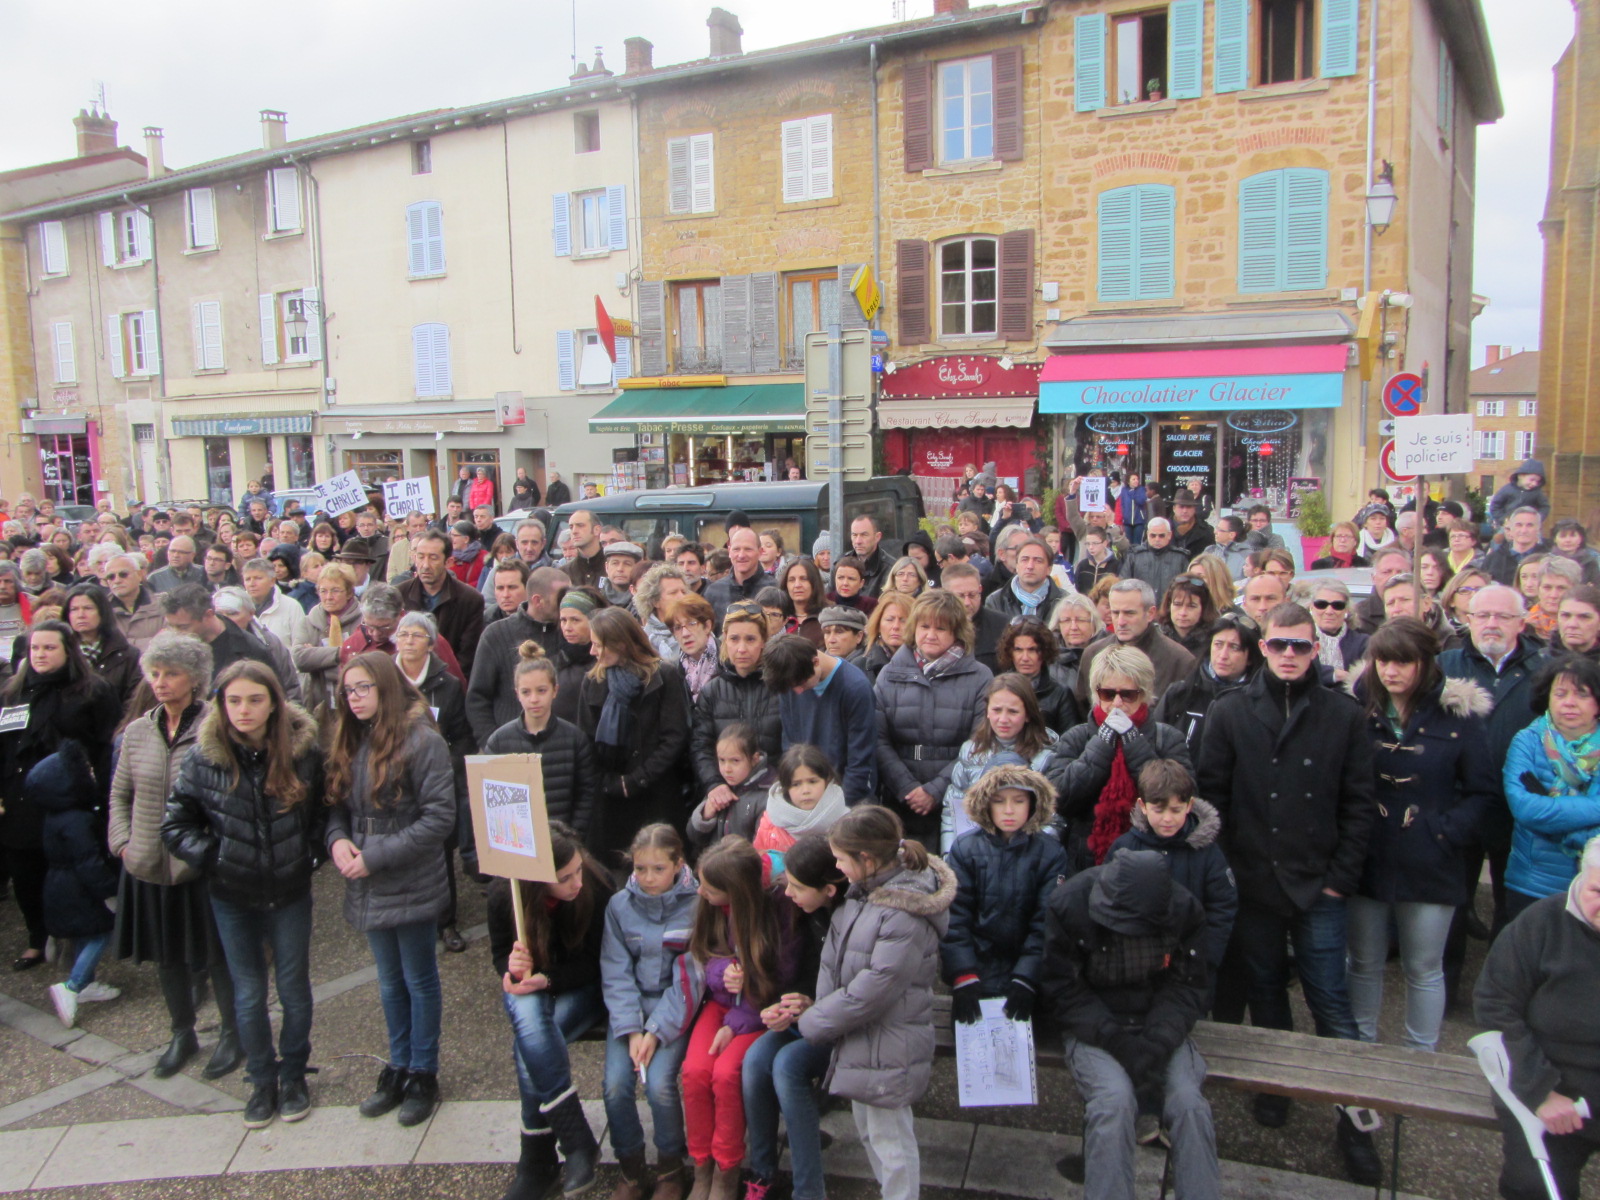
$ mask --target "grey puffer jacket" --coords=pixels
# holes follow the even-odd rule
[[[353,928],[364,933],[438,919],[450,901],[443,846],[456,824],[455,780],[448,747],[424,710],[412,713],[413,724],[404,749],[404,770],[380,805],[372,792],[369,770],[370,743],[364,743],[352,765],[350,793],[330,808],[326,841],[329,851],[339,840],[350,839],[360,850],[369,874],[366,878],[346,880],[344,915]]]
[[[834,1045],[825,1085],[833,1095],[883,1108],[907,1107],[921,1098],[929,1084],[934,1048],[932,990],[939,964],[938,948],[947,931],[957,881],[953,872],[939,858],[931,858],[926,869],[912,872],[897,864],[850,888],[846,900],[835,913],[822,952],[816,1003],[801,1016],[798,1029],[808,1042]]]
[[[941,819],[937,805],[928,816],[914,814],[904,802],[905,796],[921,785],[937,801],[942,800],[961,749],[985,711],[985,691],[994,675],[971,655],[961,657],[932,679],[924,674],[910,645],[903,645],[879,675],[875,685],[878,733],[878,765],[884,796],[906,824],[908,835],[935,844]]]
[[[688,945],[698,901],[698,884],[686,863],[671,888],[658,897],[645,894],[631,875],[623,889],[612,896],[607,906],[600,962],[603,995],[610,1025],[609,1036],[617,1038],[644,1031],[663,994],[673,985],[675,967]]]

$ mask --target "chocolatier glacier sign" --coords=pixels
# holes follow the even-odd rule
[[[1041,371],[1039,411],[1061,413],[1218,410],[1234,413],[1256,410],[1291,410],[1338,407],[1343,397],[1345,349],[1341,345],[1221,350],[1193,350],[1054,356]]]

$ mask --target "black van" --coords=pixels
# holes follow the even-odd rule
[[[553,538],[559,536],[569,514],[580,509],[592,512],[600,523],[618,526],[629,539],[655,554],[662,539],[673,532],[716,548],[726,543],[725,517],[734,510],[742,510],[757,533],[774,528],[781,534],[786,554],[810,554],[814,541],[828,526],[828,485],[819,481],[785,481],[765,483],[736,483],[631,491],[563,505],[555,511]],[[849,523],[863,514],[874,518],[883,532],[885,551],[897,554],[907,537],[918,529],[924,510],[920,490],[910,477],[894,476],[845,483],[843,546],[849,551]],[[516,513],[497,519],[503,529],[512,530],[526,514]]]

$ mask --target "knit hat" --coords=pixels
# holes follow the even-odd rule
[[[825,532],[817,537],[813,544],[812,551],[813,558],[819,556],[824,553],[831,553],[831,535]]]
[[[843,606],[831,606],[823,609],[818,619],[823,630],[833,626],[840,626],[859,631],[866,631],[867,615],[859,609]]]

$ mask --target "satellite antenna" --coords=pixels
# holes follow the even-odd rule
[[[92,102],[96,115],[106,115],[108,111],[104,81],[95,81],[95,95]]]
[[[896,22],[904,22],[906,15],[906,0],[892,0],[892,20]]]

